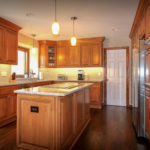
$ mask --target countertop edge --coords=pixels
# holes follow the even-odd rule
[[[81,86],[82,87],[79,86],[78,88],[64,94],[62,93],[51,93],[41,92],[27,91],[20,90],[16,90],[13,92],[19,94],[32,95],[36,95],[51,96],[66,96],[78,91],[82,90],[83,89],[91,86],[92,84],[93,83],[89,83],[89,85]]]

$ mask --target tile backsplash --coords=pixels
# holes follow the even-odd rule
[[[99,68],[92,67],[94,68],[90,67],[92,68],[39,68],[39,72],[43,72],[43,79],[48,80],[57,80],[57,76],[58,74],[62,74],[66,75],[68,80],[77,80],[78,72],[78,70],[84,70],[85,75],[89,76],[88,77],[88,80],[102,80],[104,77],[104,71],[103,67],[97,67]]]
[[[11,74],[11,65],[0,64],[0,82],[8,82],[9,80],[9,78]]]

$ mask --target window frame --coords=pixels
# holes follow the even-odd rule
[[[17,54],[18,52],[18,51],[22,51],[26,53],[27,54],[27,58],[25,60],[25,65],[26,63],[25,68],[25,72],[29,73],[29,64],[30,66],[29,61],[29,49],[27,48],[23,48],[25,47],[18,46],[17,49]],[[21,75],[17,74],[16,76],[17,78],[21,78],[24,77],[24,74],[19,74]]]

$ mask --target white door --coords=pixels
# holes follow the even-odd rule
[[[122,49],[118,50],[107,50],[107,105],[125,106],[126,106],[126,49]]]

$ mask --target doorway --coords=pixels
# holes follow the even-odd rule
[[[105,73],[104,94],[104,104],[106,105],[125,106],[129,107],[129,75],[128,71],[129,67],[129,48],[127,47],[116,47],[114,48],[105,48],[104,51],[104,59]]]

